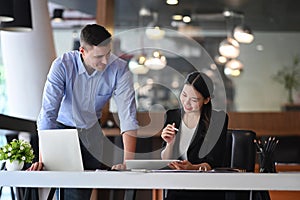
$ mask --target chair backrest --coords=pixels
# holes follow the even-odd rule
[[[226,153],[224,162],[224,166],[227,167],[242,169],[246,170],[248,172],[254,172],[255,167],[256,155],[256,148],[255,143],[254,141],[256,137],[256,133],[250,130],[236,130],[228,129],[227,133],[226,144]]]

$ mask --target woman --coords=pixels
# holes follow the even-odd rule
[[[169,163],[169,167],[173,169],[184,170],[210,170],[216,167],[222,167],[224,156],[226,141],[226,137],[228,120],[225,112],[212,110],[212,105],[211,100],[213,96],[213,82],[208,76],[200,72],[193,72],[187,76],[182,90],[180,95],[181,109],[169,110],[166,114],[165,128],[162,131],[161,137],[164,141],[164,148],[161,154],[162,159],[178,159],[181,161]],[[171,199],[224,199],[224,192],[210,191],[194,191],[168,190],[166,195],[168,200]]]

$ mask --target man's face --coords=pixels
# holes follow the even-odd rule
[[[87,48],[81,47],[80,48],[80,52],[81,52],[84,64],[88,71],[93,70],[102,71],[105,69],[109,59],[111,51],[111,45],[109,44],[105,46],[88,46]]]

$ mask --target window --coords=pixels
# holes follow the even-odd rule
[[[7,97],[6,93],[5,76],[5,72],[3,63],[2,54],[1,47],[0,50],[0,113],[5,113],[7,110]],[[1,46],[1,39],[0,41],[0,48]],[[0,36],[1,38],[1,34]]]

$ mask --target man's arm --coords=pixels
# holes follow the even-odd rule
[[[47,129],[52,129],[57,128],[57,123],[56,121],[65,90],[65,78],[64,80],[65,74],[64,69],[61,67],[60,62],[53,62],[50,69],[49,73],[48,73],[43,92],[42,101],[42,107],[39,114],[37,121],[37,126],[38,130]]]
[[[137,130],[129,130],[131,131],[127,131],[122,134],[124,149],[124,158],[123,162],[125,165],[125,160],[134,159],[135,157],[136,144]]]

